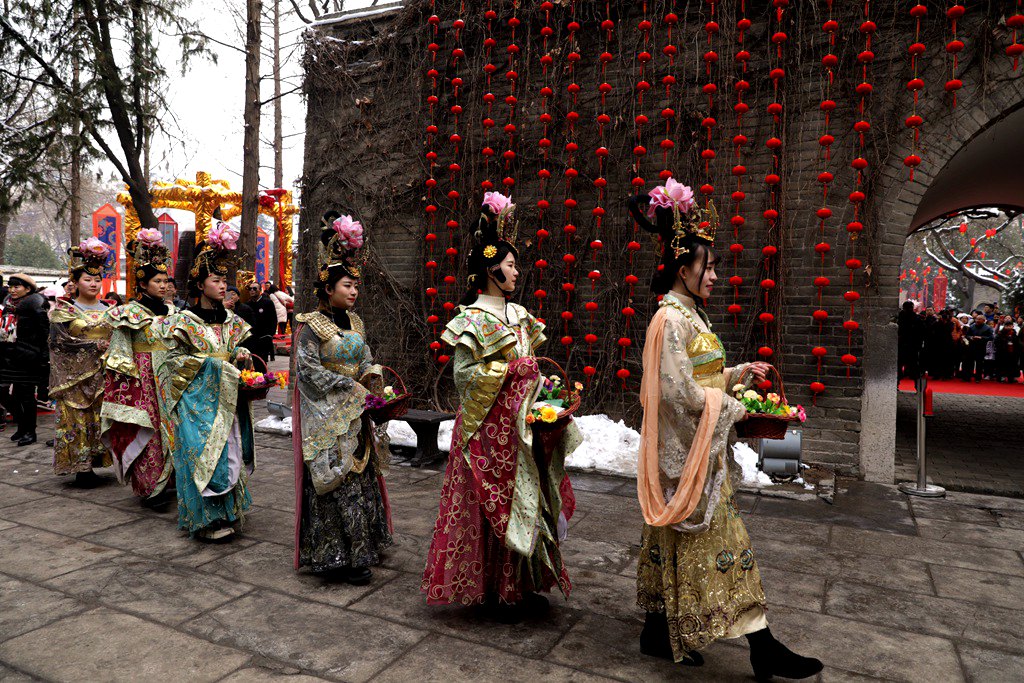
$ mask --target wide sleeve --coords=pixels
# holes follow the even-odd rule
[[[664,438],[660,439],[663,445],[660,451],[660,463],[662,471],[671,479],[676,479],[680,476],[706,402],[704,387],[695,380],[692,363],[686,349],[689,342],[697,332],[691,323],[679,318],[669,317],[666,322],[663,345],[661,351],[659,424],[663,426]],[[725,392],[722,399],[721,410],[714,431],[714,440],[726,440],[733,424],[745,417],[746,411],[739,401]]]
[[[296,366],[298,370],[299,380],[302,384],[302,394],[313,400],[324,400],[330,392],[350,389],[354,383],[352,379],[324,367],[320,357],[320,348],[321,340],[309,325],[303,325],[296,341]]]
[[[456,389],[459,396],[462,410],[461,436],[465,444],[477,431],[489,412],[505,380],[509,362],[499,355],[478,359],[475,355],[471,345],[459,342],[455,348],[453,372]]]
[[[358,381],[373,394],[379,396],[383,394],[384,387],[383,368],[374,362],[372,352],[369,345],[364,340],[363,354],[357,373]]]
[[[751,364],[749,363],[743,363],[735,366],[724,368],[725,381],[728,393],[732,393],[732,387],[737,384],[742,383],[746,386],[749,386],[749,378],[744,378],[744,374]]]

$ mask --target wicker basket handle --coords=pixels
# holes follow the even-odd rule
[[[779,390],[779,394],[782,401],[788,405],[788,400],[786,396],[783,379],[781,374],[775,366],[769,364],[770,371],[773,373],[777,382]],[[746,374],[751,372],[751,370],[748,366],[741,375],[741,379]]]
[[[401,376],[391,367],[382,365],[381,368],[390,372],[398,381],[401,386],[401,394],[399,395],[404,395],[408,393],[405,383]]]
[[[250,363],[254,371],[256,371],[255,365],[255,361],[259,361],[263,367],[262,374],[268,374],[269,370],[265,361],[259,355],[249,353],[249,357]]]
[[[554,360],[548,357],[535,357],[539,367],[542,362],[546,362],[554,366],[563,379],[566,390],[568,390],[569,379],[564,369]]]

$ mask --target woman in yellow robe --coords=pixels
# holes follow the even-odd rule
[[[58,299],[51,317],[50,336],[50,395],[56,401],[56,426],[54,448],[54,472],[58,475],[75,474],[76,485],[89,487],[97,484],[100,478],[92,472],[94,467],[109,467],[113,462],[109,451],[100,438],[104,380],[101,357],[108,348],[111,330],[106,318],[107,305],[98,299],[110,252],[106,245],[96,238],[90,238],[78,246],[68,250],[71,257],[69,272],[70,280],[76,283],[77,294],[74,299]]]
[[[722,343],[713,332],[703,305],[717,280],[712,249],[717,220],[714,210],[697,209],[690,189],[672,180],[651,192],[646,213],[638,200],[630,203],[631,213],[644,228],[661,236],[664,257],[651,285],[653,293],[664,295],[647,331],[641,399],[644,411],[638,467],[638,495],[645,520],[637,574],[638,605],[647,612],[640,648],[646,654],[698,666],[704,661],[698,651],[720,638],[747,636],[755,678],[809,678],[823,669],[820,661],[794,654],[773,637],[768,627],[765,598],[755,554],[738,511],[730,478],[729,434],[733,425],[746,417],[746,410],[728,391],[747,376],[762,380],[769,366],[761,362],[727,368]]]

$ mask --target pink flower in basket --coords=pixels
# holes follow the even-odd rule
[[[509,213],[515,209],[515,204],[511,202],[511,198],[498,192],[485,192],[483,202],[483,207],[489,209],[495,216]]]
[[[88,255],[100,258],[105,257],[109,254],[110,250],[107,244],[95,237],[90,237],[79,244],[79,249],[84,255]]]
[[[363,245],[363,225],[348,215],[342,215],[333,222],[332,226],[339,236],[339,242],[344,249],[357,249]]]
[[[236,249],[239,236],[239,231],[223,221],[218,221],[216,225],[209,232],[208,239],[210,243],[221,249],[231,251]]]
[[[150,228],[140,230],[137,236],[139,243],[147,247],[151,247],[160,246],[163,242],[163,236],[159,230]]]
[[[677,208],[681,213],[686,213],[694,206],[694,194],[690,187],[676,181],[670,177],[664,186],[658,186],[649,193],[651,200],[648,210],[648,216],[654,216],[656,208]]]

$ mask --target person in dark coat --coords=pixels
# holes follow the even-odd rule
[[[0,321],[0,355],[4,359],[0,368],[0,400],[17,424],[17,430],[11,437],[20,447],[36,442],[36,388],[41,367],[48,367],[48,351],[49,321],[47,313],[49,306],[31,277],[18,273],[9,278],[9,294],[4,303],[3,315]]]
[[[247,285],[248,301],[236,305],[236,313],[252,327],[251,336],[241,344],[266,363],[274,359],[274,351],[273,338],[278,326],[277,316],[274,303],[266,293],[262,292],[260,286],[254,282]]]
[[[898,330],[898,375],[900,379],[904,378],[917,379],[920,373],[920,358],[923,330],[923,323],[919,317],[914,311],[914,304],[910,301],[905,301],[897,318]]]
[[[951,379],[955,373],[954,360],[957,356],[953,338],[954,324],[952,317],[952,311],[947,309],[941,312],[936,322],[928,329],[924,342],[925,349],[930,361],[930,365],[927,369],[930,376],[937,379]]]
[[[1002,326],[996,335],[995,346],[996,355],[995,362],[996,376],[1000,382],[1016,381],[1020,373],[1020,348],[1017,337],[1017,333],[1011,322]]]
[[[980,383],[983,377],[987,343],[994,340],[994,330],[988,324],[984,314],[978,313],[975,318],[975,322],[964,330],[964,335],[969,344],[963,363],[962,380],[968,382],[972,379]]]

